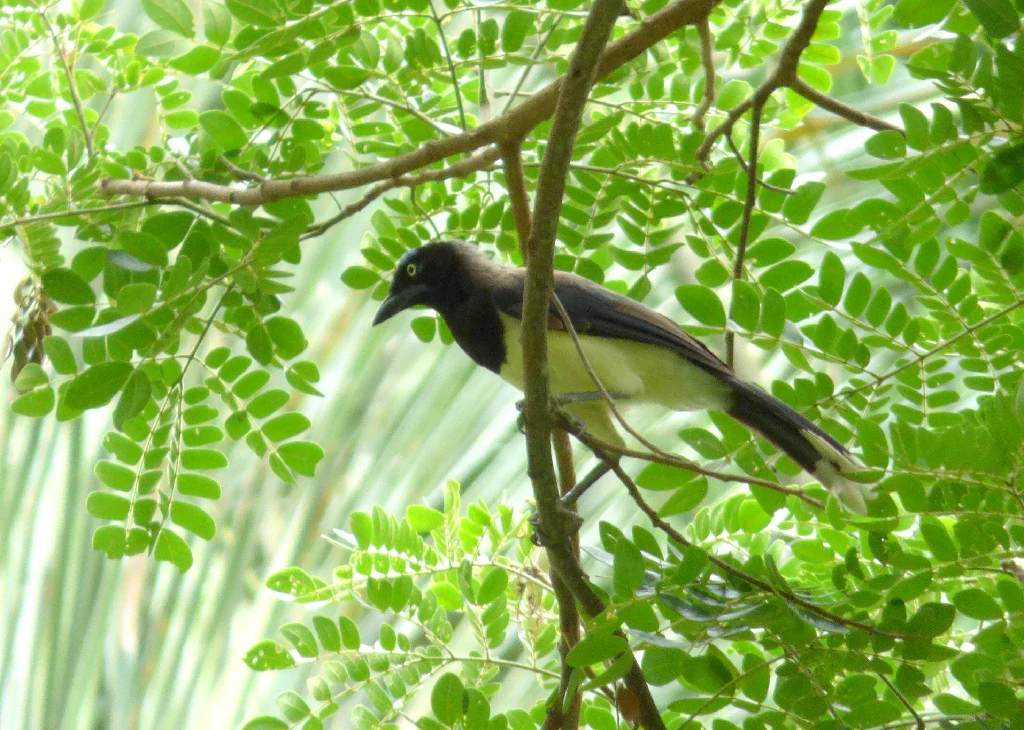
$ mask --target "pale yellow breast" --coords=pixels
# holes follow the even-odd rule
[[[674,410],[727,409],[731,395],[729,387],[713,375],[690,363],[673,351],[653,345],[624,340],[581,335],[580,339],[588,361],[606,390],[622,400],[657,403]],[[580,357],[573,341],[567,333],[554,331],[548,335],[550,385],[553,394],[593,393],[597,390]],[[522,353],[520,338],[520,321],[501,313],[506,351],[506,361],[501,370],[501,377],[521,390],[523,386]]]

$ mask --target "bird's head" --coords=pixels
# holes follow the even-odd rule
[[[463,261],[475,252],[475,247],[460,241],[437,241],[409,251],[402,256],[396,267],[388,294],[375,315],[373,326],[382,323],[402,311],[416,305],[424,305],[440,311],[464,298],[466,280],[463,269]]]

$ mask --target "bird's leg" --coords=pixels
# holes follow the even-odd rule
[[[593,391],[591,392],[569,393],[554,395],[552,399],[560,405],[570,405],[576,403],[599,401],[605,399],[605,394],[599,391]],[[610,392],[608,394],[611,400],[615,401],[626,400],[630,397],[626,394]]]
[[[563,506],[568,507],[575,505],[579,498],[605,474],[612,469],[606,462],[601,461],[581,480],[568,492],[562,498],[562,502]]]

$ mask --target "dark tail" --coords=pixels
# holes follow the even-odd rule
[[[845,474],[862,470],[863,466],[838,442],[802,415],[778,399],[757,387],[735,378],[732,382],[734,401],[727,414],[753,429],[780,449],[825,486],[850,510],[860,514],[867,513],[865,500],[874,497],[872,486],[850,481]]]

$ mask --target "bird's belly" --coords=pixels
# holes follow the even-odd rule
[[[618,399],[656,403],[675,410],[725,409],[729,406],[730,388],[710,373],[688,362],[678,353],[655,345],[627,340],[581,335],[580,340],[588,361],[606,390]],[[569,394],[592,393],[598,390],[586,369],[570,336],[566,332],[548,331],[548,352],[550,387],[552,394]],[[523,389],[522,353],[519,320],[501,314],[507,358],[500,369],[501,377],[519,389]]]

